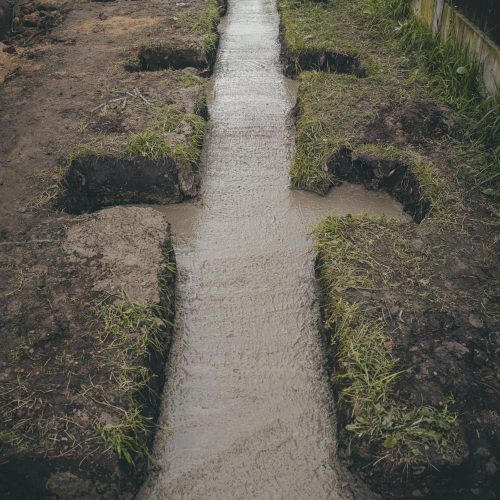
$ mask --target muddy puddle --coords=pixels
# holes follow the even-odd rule
[[[294,144],[287,117],[295,98],[283,76],[279,61],[278,17],[274,0],[232,0],[224,27],[215,71],[210,109],[211,135],[205,150],[206,166],[200,202],[160,208],[172,222],[178,266],[176,334],[163,402],[161,423],[172,431],[158,433],[155,451],[160,470],[149,478],[139,498],[215,498],[219,499],[280,498],[295,499],[314,498],[370,498],[369,494],[345,471],[335,458],[335,425],[332,399],[323,367],[324,361],[318,330],[319,310],[313,272],[314,257],[309,236],[312,224],[327,214],[368,213],[403,217],[401,207],[387,195],[347,184],[335,189],[326,197],[289,190],[288,169]]]

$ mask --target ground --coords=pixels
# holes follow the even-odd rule
[[[179,4],[172,2],[41,2],[15,3],[10,31],[0,44],[1,244],[0,338],[4,346],[0,362],[1,408],[0,488],[7,498],[31,498],[54,495],[61,498],[132,498],[149,468],[154,467],[149,450],[156,430],[156,421],[163,380],[163,367],[170,343],[174,308],[175,258],[170,242],[168,221],[152,208],[114,206],[141,202],[170,203],[197,195],[199,184],[198,171],[207,118],[206,87],[218,41],[216,26],[224,7],[213,0],[196,0]]]
[[[317,274],[323,293],[324,341],[329,356],[332,385],[337,401],[340,453],[382,496],[441,498],[494,498],[499,486],[498,345],[498,206],[477,179],[499,160],[481,142],[468,139],[469,118],[456,112],[447,99],[439,99],[426,85],[422,73],[416,76],[414,62],[378,27],[370,26],[369,8],[377,2],[303,2],[283,0],[280,4],[284,61],[289,73],[298,77],[296,154],[290,172],[292,186],[324,194],[344,181],[363,184],[368,189],[384,189],[402,203],[414,223],[367,216],[325,219],[315,230],[318,251]]]
[[[152,208],[114,205],[177,202],[197,195],[199,184],[198,170],[207,114],[204,90],[217,47],[216,23],[225,6],[212,0],[91,3],[47,0],[14,4],[12,15],[0,2],[0,227],[0,338],[4,346],[0,360],[0,485],[7,498],[74,497],[131,498],[153,462],[149,452],[154,432],[169,432],[156,426],[164,363],[171,337],[175,264],[167,221]],[[325,219],[317,228],[317,275],[323,291],[323,332],[338,412],[339,452],[383,497],[493,498],[499,489],[498,338],[498,207],[493,186],[482,181],[493,166],[490,150],[469,131],[474,117],[458,114],[450,101],[437,98],[406,54],[366,20],[366,0],[321,2],[280,1],[284,70],[299,81],[296,153],[290,172],[292,186],[323,194],[345,180],[386,191],[400,201],[412,219],[411,223],[367,216]],[[460,86],[470,75],[466,66],[451,69]]]

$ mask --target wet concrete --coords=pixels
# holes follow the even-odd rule
[[[325,215],[368,212],[402,216],[401,207],[384,193],[368,193],[358,186],[343,185],[325,198],[289,190],[288,172],[293,142],[287,117],[295,98],[281,72],[279,61],[278,17],[274,0],[232,0],[225,23],[214,77],[213,98],[210,108],[212,129],[206,151],[206,169],[201,200],[197,205],[179,205],[162,209],[172,223],[178,270],[176,334],[167,381],[161,420],[172,432],[158,432],[155,449],[160,471],[149,478],[140,498],[181,498],[248,499],[253,498],[328,499],[370,498],[369,494],[344,470],[335,458],[335,426],[332,400],[323,366],[324,360],[318,331],[319,311],[313,272],[313,258],[309,234],[312,223]]]

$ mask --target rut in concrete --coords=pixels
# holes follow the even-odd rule
[[[215,498],[219,499],[258,498],[370,498],[341,467],[335,459],[335,428],[333,404],[325,373],[319,330],[319,311],[313,273],[313,256],[309,234],[313,222],[330,213],[342,214],[366,211],[401,216],[401,207],[386,194],[365,192],[361,187],[343,186],[325,198],[289,190],[288,171],[293,145],[288,116],[295,99],[292,85],[284,78],[279,60],[278,17],[274,0],[233,0],[222,30],[222,39],[215,70],[212,100],[210,107],[211,133],[206,149],[206,168],[203,191],[199,205],[180,205],[163,209],[173,223],[178,269],[176,333],[163,404],[161,424],[168,426],[173,433],[159,432],[154,450],[161,470],[150,477],[141,494],[142,498]]]

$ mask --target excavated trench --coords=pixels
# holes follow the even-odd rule
[[[431,207],[430,201],[421,188],[420,182],[410,166],[398,160],[378,158],[374,155],[354,153],[347,147],[343,147],[330,158],[327,163],[328,170],[334,180],[334,185],[344,181],[361,184],[370,190],[381,190],[387,192],[402,204],[405,212],[409,214],[414,222],[420,223],[428,213]]]
[[[362,64],[361,60],[358,56],[354,55],[331,51],[304,50],[296,58],[292,55],[290,50],[283,43],[282,48],[282,58],[285,74],[290,77],[295,77],[301,71],[318,71],[342,73],[352,74],[360,78],[364,78],[367,74],[366,69]]]
[[[293,152],[290,113],[296,98],[295,84],[285,79],[280,62],[279,23],[275,0],[233,0],[221,29],[222,37],[216,64],[210,105],[211,131],[205,149],[205,169],[200,200],[195,204],[159,207],[172,223],[177,260],[176,333],[168,370],[160,424],[171,432],[158,432],[154,449],[159,470],[148,478],[139,498],[367,498],[371,495],[336,460],[335,419],[332,398],[324,368],[325,364],[319,331],[319,308],[314,276],[314,257],[309,236],[312,223],[329,214],[367,213],[404,217],[402,207],[386,193],[365,191],[362,187],[345,184],[324,197],[289,189],[288,169]]]
[[[63,189],[55,201],[55,206],[72,214],[79,214],[85,212],[92,212],[108,206],[143,203],[169,203],[182,201],[185,195],[179,175],[179,169],[174,158],[167,158],[160,160],[152,160],[140,157],[132,158],[122,158],[115,156],[84,156],[84,157],[73,160],[62,182]]]
[[[179,46],[175,44],[170,45],[166,43],[157,43],[140,47],[138,51],[137,60],[126,65],[127,71],[158,71],[164,69],[182,69],[187,67],[191,67],[199,69],[210,69],[213,64],[215,50],[206,53],[202,46]]]

